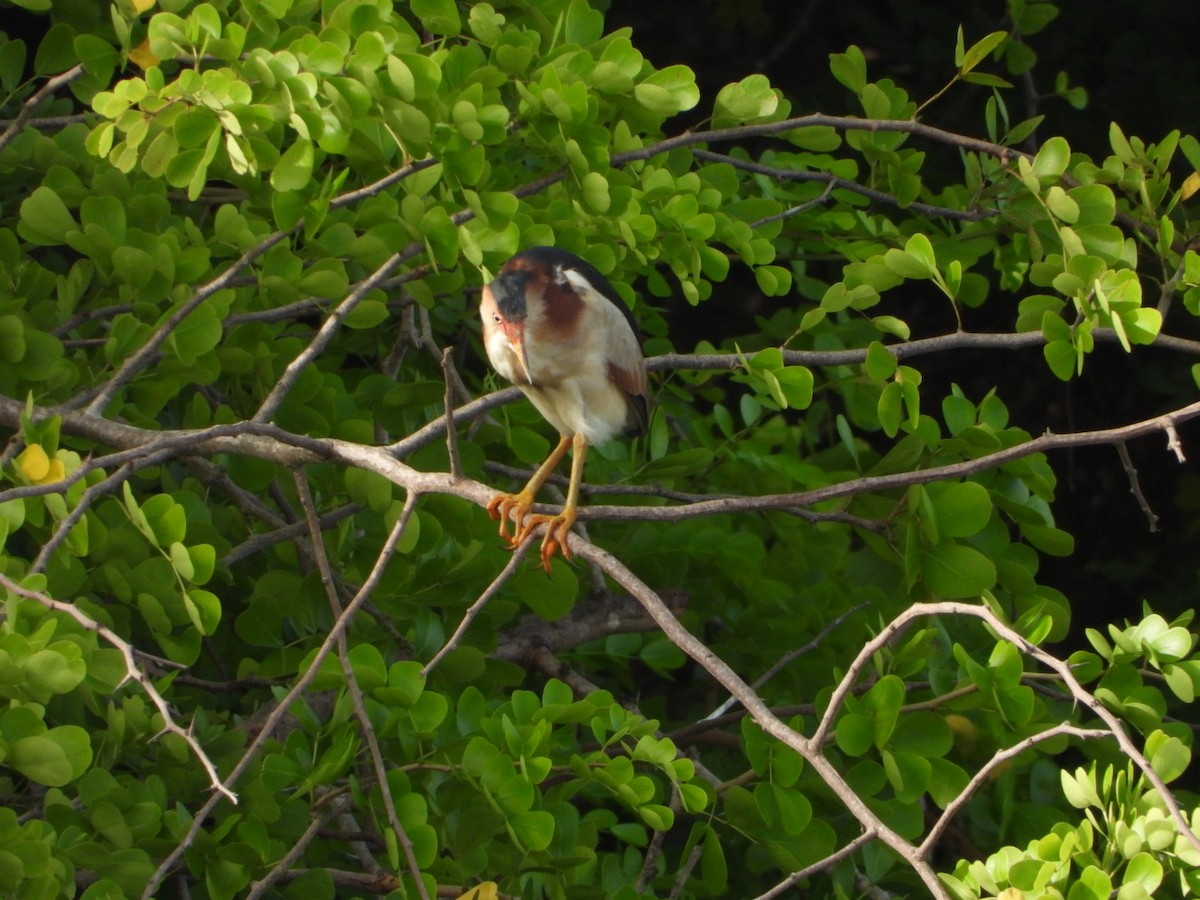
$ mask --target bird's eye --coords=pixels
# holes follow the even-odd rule
[[[502,317],[498,313],[494,313],[492,317],[494,323],[498,325],[502,323]]]

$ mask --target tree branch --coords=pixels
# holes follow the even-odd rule
[[[84,65],[80,63],[60,74],[48,79],[46,83],[23,103],[21,109],[15,118],[8,121],[7,126],[0,136],[0,151],[4,150],[20,131],[40,104],[60,88],[70,83],[84,74]]]
[[[224,797],[237,804],[237,795],[221,781],[214,765],[190,730],[182,727],[175,722],[167,702],[146,674],[139,669],[134,658],[134,651],[131,645],[110,629],[90,617],[74,604],[57,600],[39,591],[27,589],[0,572],[0,586],[15,595],[36,602],[49,609],[67,615],[86,629],[95,633],[117,649],[124,659],[126,670],[126,680],[136,681],[147,695],[163,719],[162,733],[175,734],[184,740],[204,769],[214,791],[213,798]]]
[[[377,557],[376,562],[364,583],[333,624],[328,635],[311,658],[308,667],[263,723],[262,727],[228,775],[225,783],[233,785],[259,753],[279,722],[316,677],[324,660],[335,647],[338,636],[342,634],[359,609],[375,590],[410,520],[419,496],[416,492],[410,492],[405,501],[404,507]],[[164,858],[147,883],[142,895],[143,900],[152,900],[164,879],[195,840],[208,816],[217,805],[220,796],[214,794],[200,809],[193,818],[187,832],[174,849]]]

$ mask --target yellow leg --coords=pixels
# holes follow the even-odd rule
[[[566,502],[561,513],[554,515],[537,514],[529,516],[522,537],[539,524],[547,524],[541,547],[541,560],[543,568],[549,573],[551,558],[556,550],[561,550],[565,559],[571,559],[571,554],[568,545],[568,536],[577,516],[579,489],[582,478],[588,446],[586,436],[577,433],[572,440],[572,459],[571,472]]]
[[[499,535],[513,547],[517,546],[533,526],[525,522],[533,506],[538,491],[570,448],[572,442],[570,437],[564,435],[559,443],[534,474],[519,494],[498,494],[488,503],[487,510],[490,517],[499,520]],[[513,520],[514,531],[511,537],[508,532],[508,525],[510,514]]]

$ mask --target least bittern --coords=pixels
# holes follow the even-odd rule
[[[534,247],[517,254],[503,266],[495,279],[483,288],[480,309],[486,353],[496,371],[518,386],[561,435],[559,443],[518,494],[499,494],[488,503],[489,516],[500,519],[499,535],[515,548],[539,525],[546,524],[540,559],[547,572],[556,549],[569,559],[568,534],[576,519],[580,487],[588,445],[604,443],[621,432],[632,435],[645,431],[648,411],[645,366],[631,313],[607,279],[592,266],[572,253],[550,247]],[[570,479],[564,508],[555,515],[531,514],[536,495],[568,450],[573,451]],[[507,530],[511,515],[514,533]]]

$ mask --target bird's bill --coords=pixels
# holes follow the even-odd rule
[[[525,327],[524,322],[506,322],[502,325],[505,334],[508,339],[516,357],[518,363],[527,383],[532,384],[533,380],[531,376],[525,340]]]

